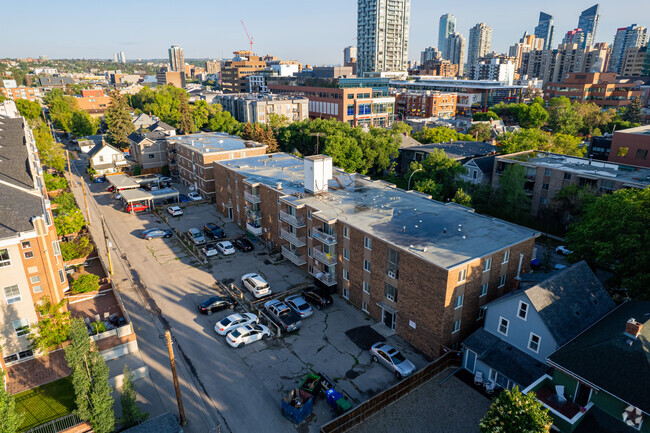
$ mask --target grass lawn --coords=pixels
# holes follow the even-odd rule
[[[69,414],[76,408],[74,391],[72,383],[72,377],[70,376],[15,395],[16,405],[17,410],[25,415],[19,431],[24,431],[42,424]]]

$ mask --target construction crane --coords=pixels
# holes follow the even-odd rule
[[[253,46],[254,42],[253,37],[251,37],[247,31],[247,30],[243,21],[244,20],[240,20],[243,27],[245,31],[247,37],[249,41],[250,46],[250,50],[251,56],[253,53]]]

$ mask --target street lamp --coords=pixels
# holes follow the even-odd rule
[[[414,170],[412,174],[411,174],[409,178],[407,187],[407,191],[410,190],[410,185],[411,179],[416,172],[420,171],[424,171],[424,170],[420,168],[415,170]]]

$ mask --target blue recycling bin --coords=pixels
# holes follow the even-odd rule
[[[336,407],[336,401],[344,397],[343,396],[343,395],[332,388],[327,391],[326,394],[327,403],[332,407]]]

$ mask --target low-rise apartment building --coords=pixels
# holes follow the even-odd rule
[[[159,71],[156,75],[156,81],[158,85],[172,85],[178,88],[186,88],[186,74],[182,71]]]
[[[549,82],[544,85],[544,99],[547,101],[555,97],[565,96],[574,101],[581,102],[591,102],[603,108],[613,108],[617,109],[625,106],[629,104],[634,97],[641,97],[642,93],[640,86],[631,79],[617,79],[617,73],[570,73],[566,79],[562,82]]]
[[[244,123],[268,123],[271,114],[275,114],[281,116],[285,116],[290,122],[305,120],[309,118],[309,100],[304,97],[282,96],[269,94],[251,93],[241,93],[237,94],[218,94],[213,98],[211,103],[218,103],[238,121]]]
[[[107,109],[110,103],[110,97],[106,95],[102,89],[85,89],[81,91],[81,96],[77,96],[75,99],[77,103],[78,108],[87,112],[92,116],[102,116]]]
[[[173,175],[178,176],[181,182],[198,192],[205,198],[212,200],[215,196],[215,177],[213,167],[213,162],[248,157],[265,154],[268,146],[253,141],[249,141],[223,133],[206,133],[171,137],[167,138],[167,150],[168,164]]]
[[[647,125],[638,127],[615,131],[612,138],[610,151],[608,157],[609,161],[623,164],[627,164],[646,167],[650,168],[650,159],[649,155],[650,149],[650,125]]]
[[[330,157],[318,155],[301,159],[288,154],[278,153],[214,163],[214,177],[217,181],[215,198],[217,210],[265,242],[270,249],[277,249],[287,259],[314,276],[316,283],[336,291],[345,299],[404,338],[432,358],[441,355],[447,348],[455,347],[476,328],[481,305],[515,288],[518,275],[528,271],[537,232],[478,214],[462,206],[437,202],[420,193],[401,190],[390,184],[334,168]]]
[[[35,101],[39,101],[42,96],[40,89],[35,87],[18,86],[16,87],[0,87],[0,94],[6,97],[15,101],[19,99],[25,99],[33,102]]]
[[[520,164],[526,169],[526,181],[524,187],[532,202],[532,212],[535,216],[543,207],[551,204],[552,200],[561,189],[569,185],[577,185],[591,188],[601,193],[608,193],[625,188],[647,188],[650,184],[650,169],[603,161],[538,151],[525,151],[496,157],[492,183],[497,186],[501,176],[509,164]]]
[[[432,117],[445,118],[455,117],[456,113],[456,103],[458,99],[458,95],[454,93],[444,93],[432,91],[411,91],[409,92],[400,92],[395,95],[396,105],[396,114],[403,118],[408,117],[417,117],[428,118]]]

